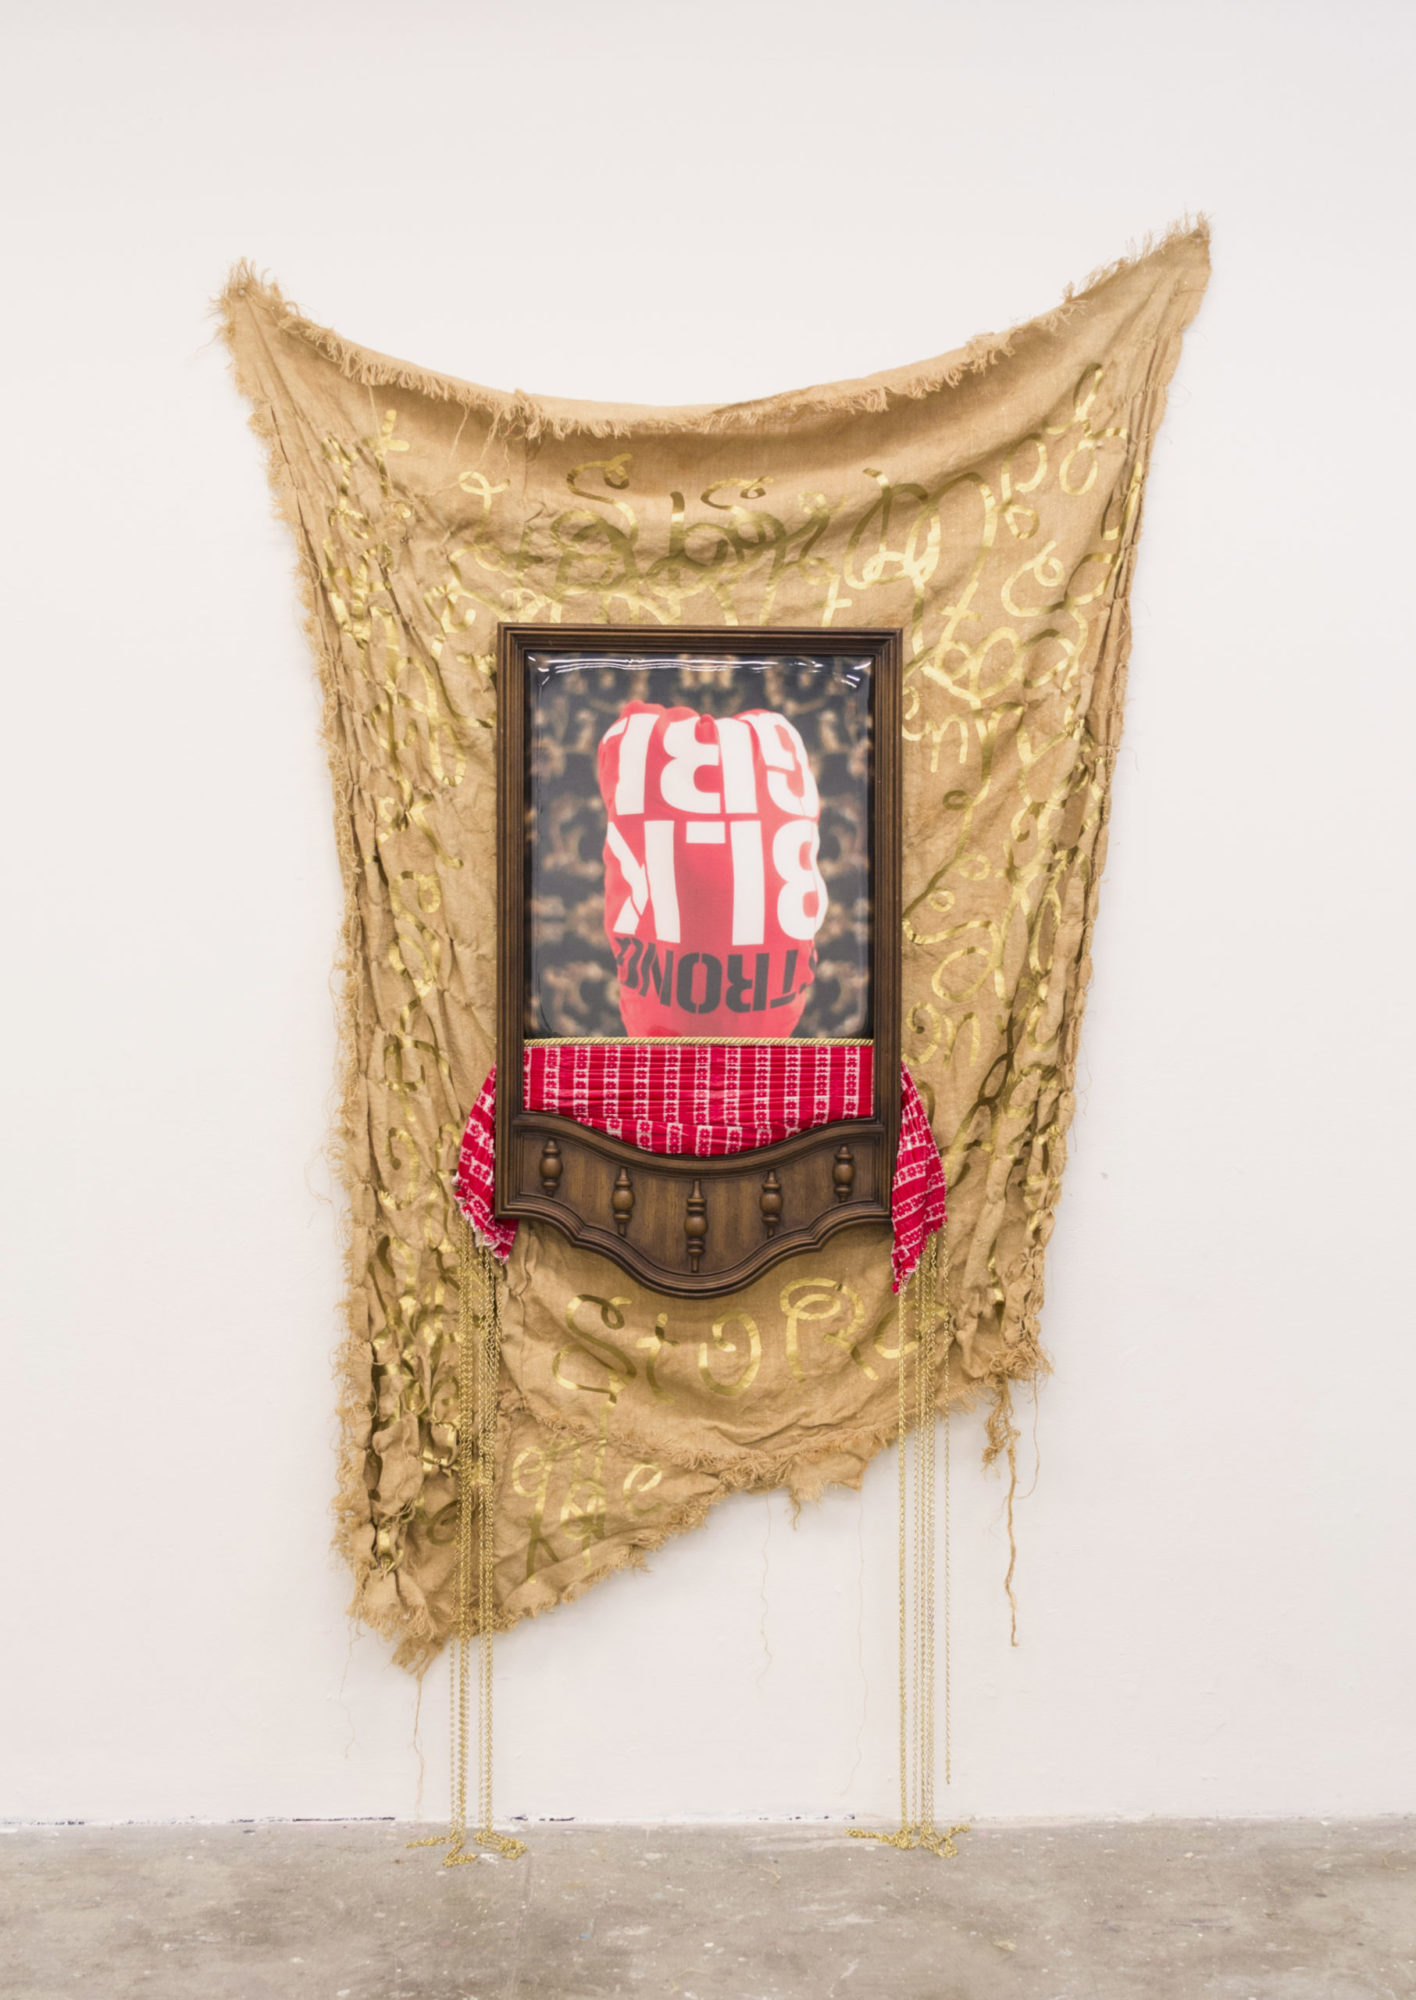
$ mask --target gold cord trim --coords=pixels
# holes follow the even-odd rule
[[[456,1620],[450,1647],[451,1815],[448,1833],[407,1843],[411,1847],[448,1846],[442,1865],[450,1868],[483,1858],[468,1848],[467,1807],[472,1680],[471,1644],[475,1622],[478,1639],[477,1756],[478,1770],[477,1827],[470,1837],[473,1845],[513,1860],[527,1851],[525,1841],[497,1832],[493,1824],[493,1686],[495,1459],[500,1363],[499,1282],[494,1258],[475,1238],[470,1223],[459,1215],[458,1538]],[[473,1592],[474,1540],[477,1584]]]
[[[939,1369],[939,1336],[943,1336],[944,1435],[943,1724],[945,1785],[952,1782],[950,1452],[949,1373],[953,1335],[949,1303],[949,1267],[946,1228],[927,1237],[918,1266],[902,1295],[897,1410],[898,1428],[899,1503],[897,1550],[899,1593],[898,1657],[900,1826],[893,1834],[853,1827],[852,1837],[877,1840],[900,1849],[922,1848],[944,1858],[957,1855],[955,1836],[969,1830],[965,1824],[938,1827],[935,1817],[936,1731],[936,1597],[937,1435],[935,1387]],[[913,1397],[908,1393],[908,1355],[914,1352]]]

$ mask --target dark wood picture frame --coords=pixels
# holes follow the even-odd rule
[[[580,627],[503,624],[498,633],[498,992],[495,1204],[497,1215],[552,1223],[574,1241],[607,1256],[653,1290],[681,1296],[712,1296],[734,1291],[791,1253],[814,1247],[846,1225],[889,1225],[900,1113],[900,725],[902,638],[898,629]],[[875,1095],[872,1117],[823,1125],[766,1147],[726,1156],[654,1155],[558,1115],[525,1109],[522,1086],[527,965],[529,655],[548,651],[608,655],[819,658],[868,657],[871,663],[871,1031]]]

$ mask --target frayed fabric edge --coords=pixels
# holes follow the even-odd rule
[[[1091,274],[1054,309],[999,335],[984,336],[945,357],[899,374],[784,393],[764,401],[722,408],[593,410],[569,415],[522,393],[507,395],[424,370],[362,348],[307,319],[248,263],[237,264],[215,305],[239,390],[251,404],[250,426],[262,442],[275,513],[296,535],[300,598],[325,700],[324,741],[331,760],[337,841],[342,866],[352,863],[352,845],[343,808],[349,777],[338,752],[333,684],[318,616],[313,577],[304,556],[297,507],[279,447],[268,398],[237,356],[237,315],[262,312],[281,330],[324,352],[351,381],[396,386],[486,413],[496,430],[527,435],[614,437],[637,431],[712,435],[803,417],[887,409],[893,400],[918,399],[987,369],[1025,336],[1054,330],[1106,285],[1189,239],[1208,270],[1209,226],[1202,217],[1183,221]],[[350,1202],[345,1239],[347,1320],[337,1362],[342,1443],[335,1544],[356,1578],[349,1615],[393,1644],[396,1664],[420,1674],[444,1645],[426,1602],[412,1603],[396,1588],[380,1605],[370,1601],[371,1590],[390,1576],[372,1550],[377,1523],[369,1514],[364,1468],[370,1430],[368,1391],[370,1356],[353,1262],[361,1225],[354,1210],[362,1182],[352,1157],[357,1141],[358,916],[346,873],[346,912],[338,964],[342,1101],[337,1136],[330,1145]],[[988,1366],[989,1385],[1002,1403],[1011,1382],[1051,1372],[1035,1335],[1042,1297],[1040,1246],[1034,1248],[1017,1344],[1008,1341]],[[683,1514],[654,1535],[639,1530],[602,1569],[564,1589],[557,1602],[570,1602],[614,1569],[641,1565],[647,1552],[704,1520],[721,1494],[688,1504]],[[1090,949],[1101,870],[1097,865],[1088,897],[1080,976],[1064,1031],[1064,1078],[1069,1090],[1091,968]],[[1118,719],[1124,704],[1129,630],[1121,636],[1111,711]],[[1053,1213],[1065,1158],[1068,1115],[1063,1122],[1046,1214]],[[1154,393],[1144,436],[1147,447],[1164,413],[1165,386]],[[529,1607],[517,1616],[540,1615],[549,1605]]]
[[[636,435],[715,435],[752,432],[779,423],[885,412],[895,403],[922,399],[987,371],[1026,337],[1054,333],[1097,294],[1132,271],[1188,242],[1208,267],[1209,224],[1206,217],[1185,215],[1168,228],[1131,246],[1123,256],[1096,269],[1077,286],[1068,286],[1058,306],[1000,332],[980,335],[943,355],[865,377],[803,387],[731,405],[622,406],[497,390],[419,366],[357,344],[307,316],[246,259],[235,263],[215,307],[227,327],[237,312],[263,313],[280,333],[300,340],[326,357],[348,379],[365,386],[399,388],[480,413],[489,420],[493,435],[518,435],[528,439],[582,437],[599,440]]]

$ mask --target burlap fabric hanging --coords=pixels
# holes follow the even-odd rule
[[[493,661],[498,620],[900,626],[906,631],[904,1053],[930,1112],[949,1178],[954,1395],[991,1398],[994,1446],[1008,1441],[1008,1389],[1038,1372],[1044,1253],[1058,1199],[1129,643],[1127,600],[1148,457],[1181,340],[1207,282],[1207,234],[1193,228],[1106,272],[1045,318],[919,367],[726,408],[623,409],[486,390],[369,352],[314,324],[244,267],[222,297],[225,332],[296,548],[325,713],[344,886],[342,1164],[350,1211],[339,1540],[356,1578],[355,1609],[417,1667],[452,1629],[457,1565],[459,1223],[450,1192],[463,1119],[493,1056]],[[501,1335],[493,1624],[550,1608],[698,1521],[732,1489],[851,1482],[897,1429],[900,1343],[886,1232],[847,1231],[726,1302],[659,1299],[546,1228],[522,1227],[509,1269]]]

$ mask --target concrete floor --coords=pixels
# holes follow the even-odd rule
[[[0,1993],[7,2000],[128,2000],[592,2000],[625,1995],[667,2000],[1160,2000],[1412,2000],[1416,1993],[1416,1820],[1348,1824],[1196,1822],[978,1827],[952,1862],[851,1840],[835,1827],[529,1827],[527,1857],[445,1871],[435,1851],[407,1852],[410,1828],[383,1823],[33,1829],[0,1833]]]

